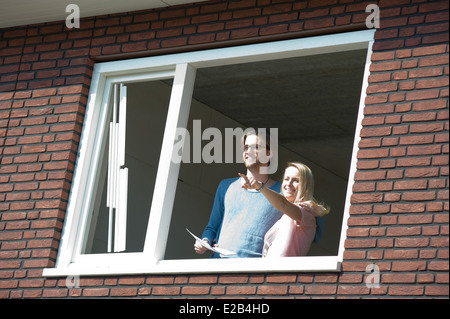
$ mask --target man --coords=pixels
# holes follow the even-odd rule
[[[220,182],[216,194],[209,222],[202,235],[203,240],[212,245],[217,243],[218,247],[237,253],[229,257],[261,257],[265,234],[283,214],[275,209],[265,197],[257,191],[243,189],[240,177],[226,179]],[[281,184],[271,179],[267,173],[267,168],[269,161],[260,159],[269,159],[271,155],[269,139],[259,135],[253,131],[243,136],[243,155],[244,163],[247,169],[246,177],[252,177],[274,191],[279,193]],[[197,253],[203,254],[207,249],[197,243],[193,246]],[[213,258],[225,257],[214,253]]]

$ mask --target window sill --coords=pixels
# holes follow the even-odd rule
[[[77,276],[100,275],[119,275],[142,274],[180,274],[211,273],[246,273],[269,272],[339,272],[341,267],[341,262],[337,256],[326,256],[320,257],[312,256],[310,257],[291,257],[275,259],[247,258],[249,259],[210,259],[162,260],[154,265],[143,265],[143,263],[123,264],[108,266],[94,267],[83,264],[71,264],[66,268],[45,268],[43,274],[46,277]]]

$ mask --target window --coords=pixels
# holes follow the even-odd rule
[[[99,274],[283,271],[338,271],[342,259],[350,195],[356,164],[356,152],[373,37],[373,29],[343,34],[324,36],[113,62],[100,63],[95,66],[77,163],[56,268],[45,269],[44,276]],[[193,241],[186,228],[200,235],[208,220],[215,191],[219,181],[245,171],[242,163],[226,162],[227,150],[214,151],[215,164],[194,160],[194,152],[185,152],[194,144],[205,152],[216,133],[225,137],[226,128],[276,128],[279,140],[278,173],[273,176],[279,180],[287,160],[299,160],[308,164],[314,172],[317,186],[316,196],[333,207],[327,219],[326,238],[311,248],[310,256],[282,258],[278,261],[250,258],[219,260],[201,258],[193,252]],[[179,156],[179,129],[192,133],[183,140],[183,161],[174,161],[174,156]]]
[[[110,105],[111,109],[107,117],[108,124],[105,128],[108,134],[104,133],[100,156],[99,175],[94,188],[92,204],[87,225],[87,239],[83,243],[82,253],[87,254],[114,252],[142,252],[154,188],[164,130],[164,126],[167,116],[171,87],[160,80],[156,80],[123,84],[114,84]]]

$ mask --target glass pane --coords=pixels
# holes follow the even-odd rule
[[[334,53],[198,69],[188,126],[191,139],[190,149],[192,158],[194,138],[192,128],[194,119],[201,119],[201,134],[209,127],[218,128],[224,141],[224,128],[278,128],[278,171],[271,178],[281,181],[286,162],[297,161],[307,164],[313,171],[316,183],[315,197],[331,206],[331,213],[325,217],[326,227],[322,240],[311,247],[309,255],[336,255],[338,251],[348,178],[367,49]],[[216,189],[220,180],[237,176],[238,172],[246,173],[244,164],[223,163],[226,153],[222,152],[222,163],[182,163],[166,250],[165,259],[192,258],[203,258],[207,255],[195,255],[193,248],[194,241],[186,231],[186,227],[200,237],[209,219]],[[202,141],[202,148],[211,141]]]
[[[127,211],[126,244],[126,252],[141,252],[143,249],[153,194],[169,102],[171,90],[170,81],[151,81],[127,84],[127,102],[125,156],[125,163],[124,167],[128,168],[128,188]],[[112,119],[112,111],[103,145],[101,164],[98,175],[99,181],[91,208],[93,212],[90,216],[88,227],[88,236],[83,253],[106,253],[108,249],[109,208],[106,206],[108,171],[109,132],[109,123]]]

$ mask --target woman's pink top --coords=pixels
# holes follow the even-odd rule
[[[265,235],[263,251],[262,253],[263,257],[281,257],[304,256],[308,253],[311,244],[314,239],[316,230],[316,220],[314,215],[306,209],[301,206],[302,217],[301,222],[292,219],[286,215],[283,215],[269,230]]]

